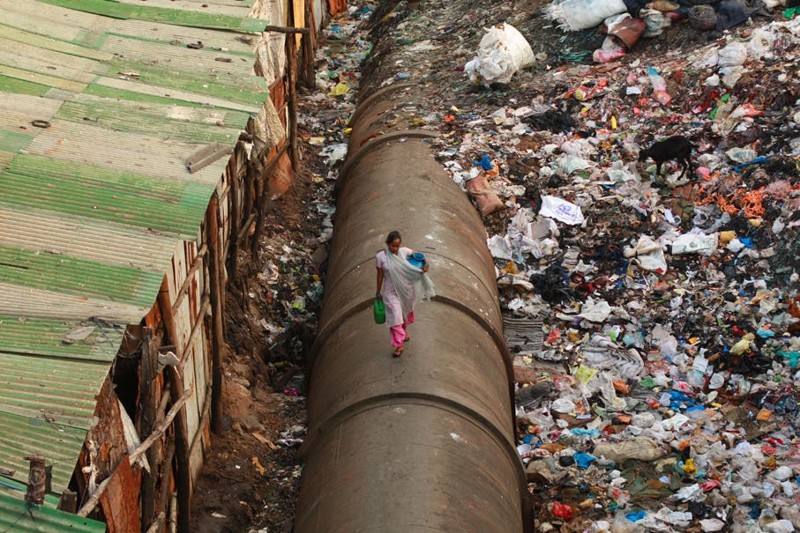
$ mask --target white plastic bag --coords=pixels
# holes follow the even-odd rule
[[[720,68],[729,67],[733,67],[742,65],[746,62],[748,54],[748,48],[743,42],[734,41],[729,44],[720,50],[719,53],[718,65]]]
[[[569,31],[578,31],[598,26],[607,18],[628,11],[623,0],[564,0],[563,2],[553,3],[548,9],[549,18],[557,22],[562,30]]]
[[[535,59],[530,45],[522,34],[515,28],[509,24],[503,22],[502,26],[495,26],[487,30],[480,43],[477,55],[465,65],[465,71],[472,81],[478,81],[487,86],[493,83],[508,83],[517,71],[534,63]]]
[[[675,255],[695,253],[707,256],[712,254],[716,249],[718,245],[718,234],[716,233],[709,235],[693,233],[687,233],[679,236],[672,244],[672,254]]]
[[[585,220],[580,207],[558,197],[552,196],[541,196],[542,204],[539,213],[542,217],[553,218],[569,225],[577,225],[582,224]]]
[[[668,267],[661,245],[648,236],[644,235],[639,238],[636,245],[632,247],[626,247],[624,250],[624,255],[642,268],[649,271],[654,271],[662,274],[666,272]]]

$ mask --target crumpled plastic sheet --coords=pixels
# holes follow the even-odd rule
[[[639,354],[635,349],[625,350],[620,349],[614,342],[607,338],[596,334],[583,349],[582,358],[585,365],[595,369],[616,371],[620,377],[631,378],[639,377],[644,369],[644,362]]]

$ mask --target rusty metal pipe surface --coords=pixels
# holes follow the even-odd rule
[[[433,157],[426,132],[405,134],[401,118],[409,102],[406,89],[400,87],[377,94],[356,112],[348,157],[341,180],[319,334],[311,356],[308,436],[302,451],[306,460],[296,512],[296,533],[357,532],[529,532],[531,527],[525,477],[514,442],[512,367],[504,341],[493,262],[487,247],[484,227],[474,208]],[[401,359],[392,358],[387,326],[373,323],[371,307],[375,290],[375,254],[382,248],[386,233],[399,228],[406,245],[426,254],[437,292],[435,300],[421,303],[416,308],[417,322],[409,330],[411,338]]]

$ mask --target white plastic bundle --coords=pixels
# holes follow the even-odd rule
[[[502,26],[495,26],[487,30],[480,43],[477,55],[465,65],[465,71],[472,81],[478,81],[487,86],[493,83],[508,83],[517,71],[534,63],[535,59],[530,45],[522,34],[515,28],[509,24],[503,22]]]
[[[566,0],[559,2],[555,2],[548,7],[548,18],[557,22],[560,28],[566,31],[578,31],[598,26],[607,18],[628,11],[623,0]]]

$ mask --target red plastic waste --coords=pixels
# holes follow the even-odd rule
[[[556,501],[553,504],[552,513],[554,517],[561,518],[567,520],[569,520],[573,518],[575,514],[574,509],[570,506]]]

